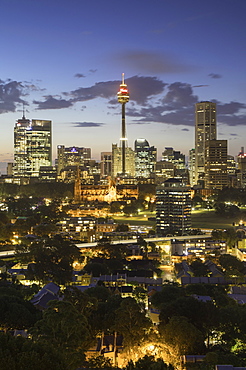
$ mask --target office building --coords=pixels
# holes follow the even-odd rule
[[[156,231],[158,235],[165,235],[169,234],[174,235],[183,235],[189,233],[191,226],[191,191],[190,186],[183,184],[181,180],[174,178],[170,178],[162,184],[157,187],[156,194]]]
[[[196,104],[195,109],[195,154],[196,158],[195,169],[195,182],[197,183],[204,180],[205,162],[205,153],[206,143],[210,140],[216,140],[217,136],[216,131],[216,104],[208,101],[204,101]]]
[[[146,139],[141,138],[136,140],[135,141],[135,175],[136,177],[140,177],[149,178],[155,171],[156,163],[157,151],[155,147],[151,147]]]
[[[162,154],[162,160],[166,162],[170,162],[173,163],[177,171],[178,170],[183,170],[186,168],[185,163],[185,155],[180,152],[181,151],[176,151],[171,147],[165,147],[165,149]]]
[[[118,147],[117,144],[113,144],[112,147],[112,176],[115,177],[122,175],[122,148]],[[124,176],[131,177],[135,177],[135,153],[131,148],[127,147],[125,149],[125,165]]]
[[[66,167],[75,167],[79,166],[80,167],[85,165],[85,162],[90,160],[91,158],[91,148],[79,147],[74,146],[70,147],[66,147],[63,145],[58,145],[57,148],[57,168],[58,176],[60,176],[62,170],[66,169]]]
[[[238,180],[238,186],[241,188],[246,188],[246,154],[244,151],[244,147],[242,147],[240,152],[239,153],[237,157],[238,165],[238,172],[237,176]]]
[[[158,161],[156,162],[155,179],[156,184],[160,184],[167,180],[167,179],[175,177],[175,165],[171,162],[165,161],[161,160],[163,161]]]
[[[217,190],[222,189],[228,185],[227,160],[228,155],[227,153],[227,140],[206,140],[205,155],[205,189],[213,189]]]
[[[195,167],[196,159],[195,161],[196,156],[195,153],[195,149],[190,149],[189,152],[188,164],[189,176],[189,182],[191,187],[193,187],[195,184]]]
[[[52,152],[51,121],[45,120],[38,120],[34,119],[31,121],[25,118],[23,113],[23,117],[17,121],[14,130],[14,166],[13,171],[14,177],[39,177],[39,170],[41,166],[52,166]]]
[[[101,177],[111,177],[112,173],[112,152],[101,152]]]

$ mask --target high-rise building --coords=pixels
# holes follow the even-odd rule
[[[101,177],[111,177],[112,173],[112,152],[101,152]]]
[[[196,104],[195,109],[195,152],[196,156],[195,175],[195,181],[197,184],[199,180],[204,180],[205,160],[205,154],[206,142],[210,140],[216,140],[216,104],[208,101],[204,101]]]
[[[220,189],[220,191],[224,187],[228,186],[227,160],[228,155],[227,150],[227,140],[206,140],[205,155],[205,188],[208,189]]]
[[[115,177],[122,174],[122,148],[118,147],[117,144],[113,144],[112,147],[112,176]],[[130,177],[134,177],[135,175],[135,153],[131,148],[127,147],[125,149],[125,168],[124,175]]]
[[[75,167],[80,166],[84,166],[85,162],[90,160],[91,158],[91,148],[79,147],[74,146],[70,147],[66,147],[63,145],[58,145],[57,148],[57,168],[58,176],[60,175],[61,171],[65,169],[67,167],[73,166]]]
[[[158,235],[165,235],[169,234],[176,235],[176,234],[183,235],[188,233],[191,227],[191,191],[190,186],[183,184],[181,180],[174,178],[170,178],[163,183],[157,187],[156,194],[156,230]]]
[[[156,184],[160,184],[164,182],[166,180],[170,178],[174,178],[175,176],[175,165],[171,162],[161,160],[163,161],[158,161],[156,162],[155,179]]]
[[[165,149],[162,154],[162,160],[168,162],[172,162],[177,170],[181,169],[182,170],[186,168],[185,163],[185,155],[180,152],[181,151],[176,151],[171,147],[165,147]]]
[[[180,152],[181,151],[176,151],[171,147],[165,147],[165,149],[162,154],[162,161],[167,163],[171,163],[173,166],[174,172],[174,176],[171,176],[177,178],[182,179],[182,181],[187,183],[189,182],[188,177],[188,171],[186,167],[185,159],[185,155]]]
[[[45,120],[30,120],[25,118],[23,113],[23,117],[17,121],[14,130],[14,168],[13,173],[15,177],[39,177],[39,170],[41,166],[51,166],[52,162],[51,121]]]
[[[135,175],[136,177],[140,177],[149,178],[155,171],[156,163],[157,151],[155,147],[151,147],[146,139],[141,138],[136,140],[135,141]]]
[[[192,188],[195,184],[195,165],[196,161],[195,160],[196,156],[195,153],[195,149],[190,149],[189,152],[188,164],[189,176],[189,182]]]
[[[246,154],[244,151],[244,147],[242,147],[240,152],[237,157],[238,163],[238,175],[237,173],[238,180],[238,184],[240,188],[246,188]]]

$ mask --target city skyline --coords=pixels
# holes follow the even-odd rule
[[[157,147],[159,159],[165,147],[169,146],[186,154],[195,144],[195,104],[200,101],[214,101],[217,105],[218,139],[228,139],[228,153],[235,156],[246,143],[244,137],[246,119],[245,90],[245,28],[244,17],[246,6],[244,1],[221,1],[207,1],[205,6],[192,0],[185,1],[177,0],[171,3],[164,1],[126,1],[122,4],[114,1],[55,1],[49,2],[45,0],[41,2],[6,0],[1,4],[2,14],[0,41],[2,50],[0,84],[1,172],[6,172],[6,163],[13,161],[13,134],[15,122],[22,117],[23,103],[28,119],[53,120],[53,161],[56,156],[56,145],[92,147],[92,158],[99,160],[101,152],[111,151],[112,143],[119,144],[121,133],[121,106],[117,101],[117,93],[121,80],[121,73],[124,72],[131,98],[126,108],[126,117],[128,145],[133,148],[135,139],[145,138],[151,146]]]

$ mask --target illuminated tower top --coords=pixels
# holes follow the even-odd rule
[[[124,104],[128,102],[129,100],[129,92],[127,88],[127,86],[124,81],[124,73],[122,73],[122,83],[121,83],[119,92],[117,94],[118,98],[118,102],[122,104]]]

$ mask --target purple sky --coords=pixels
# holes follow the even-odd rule
[[[0,118],[1,132],[0,171],[5,172],[6,162],[13,161],[13,129],[16,120],[22,117],[22,107],[24,102],[27,119],[51,119],[53,123],[53,159],[56,159],[56,145],[92,147],[92,158],[99,159],[101,151],[110,151],[112,143],[119,143],[121,119],[120,115],[121,109],[116,96],[123,71],[130,93],[130,102],[126,105],[128,146],[133,147],[134,140],[142,137],[158,148],[159,158],[165,146],[171,146],[187,155],[190,148],[194,147],[194,103],[203,100],[217,101],[218,138],[229,140],[229,154],[237,155],[241,146],[246,146],[245,136],[246,112],[246,75],[245,71],[246,49],[246,0],[209,0],[205,2],[192,0],[134,0],[121,2],[116,0],[41,0],[1,0],[0,42],[1,47],[0,70]]]

